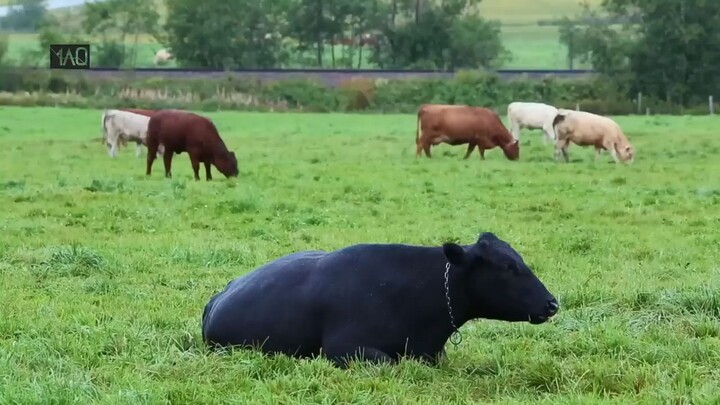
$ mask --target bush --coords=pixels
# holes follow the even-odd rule
[[[519,78],[504,81],[493,72],[471,71],[458,72],[454,79],[373,79],[359,76],[342,82],[336,87],[328,87],[318,81],[306,79],[281,80],[263,83],[255,79],[240,79],[230,76],[219,78],[185,78],[171,79],[160,77],[137,79],[131,71],[109,78],[86,78],[82,71],[14,70],[7,68],[0,72],[0,103],[7,105],[70,105],[78,107],[105,108],[120,105],[139,108],[177,108],[205,110],[231,109],[240,110],[293,110],[323,112],[346,111],[360,111],[414,113],[422,103],[465,104],[488,107],[504,115],[508,103],[517,100],[544,102],[561,108],[574,109],[578,103],[582,110],[609,115],[637,114],[637,105],[627,95],[626,90],[600,78],[564,79],[550,77],[542,79]],[[652,113],[707,113],[707,105],[692,106],[685,108],[662,101],[644,98],[641,114],[649,107]],[[57,97],[65,93],[68,97]]]
[[[358,111],[365,110],[369,108],[374,97],[376,84],[374,80],[363,77],[358,77],[339,83],[338,88],[344,94],[346,101],[344,111]]]
[[[0,65],[2,65],[8,52],[9,48],[9,40],[7,35],[1,34],[0,35]]]

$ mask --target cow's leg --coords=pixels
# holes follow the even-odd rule
[[[559,140],[556,140],[555,144],[554,153],[554,160],[559,160],[559,156],[560,158],[562,144],[563,142]]]
[[[205,160],[204,163],[206,175],[206,180],[208,181],[212,180],[211,171],[211,163],[209,160]]]
[[[165,150],[163,154],[163,158],[165,170],[165,177],[167,178],[171,178],[171,164],[173,156],[173,154],[171,150]]]
[[[469,157],[476,146],[475,144],[469,142],[466,154],[463,159],[467,159]]]
[[[546,129],[544,128],[541,129],[543,134],[542,137],[543,145],[547,145],[547,142],[550,137],[550,136]]]
[[[138,159],[141,155],[143,145],[139,142],[137,142],[136,145],[136,152],[135,154]]]
[[[605,149],[609,151],[615,162],[616,163],[620,163],[620,158],[618,154],[615,146],[616,146],[614,142],[609,142],[605,144]]]
[[[110,148],[108,152],[110,157],[113,158],[115,158],[117,153],[118,146],[117,142],[113,142],[110,144]]]
[[[565,161],[567,163],[569,163],[568,149],[569,147],[569,141],[566,141],[562,147],[561,150],[562,153]]]
[[[422,153],[423,147],[423,142],[422,138],[418,138],[416,141],[416,158],[420,158]]]
[[[543,139],[545,145],[546,144],[546,140],[549,140],[554,141],[555,139],[554,130],[552,126],[552,124],[547,124],[543,127],[543,131],[545,136]]]
[[[424,142],[423,147],[425,154],[428,158],[431,158],[431,155],[430,150],[431,146],[430,142]]]
[[[194,174],[194,178],[197,182],[198,181],[200,180],[199,176],[200,162],[198,154],[193,151],[187,151],[190,156],[191,164]]]
[[[484,155],[485,149],[478,147],[479,153],[482,160],[485,160],[485,156]]]
[[[519,124],[516,120],[512,119],[511,120],[511,133],[515,139],[519,139],[520,128]]]
[[[596,162],[600,159],[602,151],[602,148],[598,147],[595,147],[595,157],[594,161]]]
[[[340,368],[347,368],[352,360],[362,361],[377,364],[392,364],[396,362],[392,357],[380,350],[369,347],[354,346],[342,343],[344,344],[330,345],[323,345],[323,353],[334,365]]]
[[[154,146],[150,144],[148,144],[148,152],[146,160],[147,162],[146,175],[149,176],[151,175],[151,168],[154,162],[154,161],[158,155],[157,146]]]

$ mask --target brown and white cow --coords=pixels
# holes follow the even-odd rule
[[[596,152],[595,157],[596,162],[603,150],[609,151],[616,163],[624,162],[632,163],[634,159],[634,149],[618,124],[610,118],[603,116],[583,111],[574,111],[561,109],[553,121],[554,132],[557,136],[555,151],[555,159],[562,152],[565,162],[569,161],[567,150],[571,142],[579,146],[593,146]]]
[[[519,160],[519,143],[507,129],[495,112],[487,108],[462,105],[452,105],[422,104],[417,113],[416,154],[419,158],[423,149],[427,158],[431,157],[430,150],[431,146],[446,143],[452,145],[468,144],[468,149],[463,159],[467,159],[476,146],[479,150],[480,156],[484,160],[484,151],[496,147],[500,147],[508,160]]]

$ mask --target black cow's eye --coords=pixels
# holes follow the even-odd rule
[[[508,271],[512,272],[514,274],[520,274],[521,272],[520,268],[515,262],[508,264],[507,267]]]
[[[504,272],[509,274],[515,272],[515,268],[514,264],[506,262],[507,263],[503,263],[502,267]]]

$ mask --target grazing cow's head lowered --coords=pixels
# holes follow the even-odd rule
[[[634,159],[634,148],[629,143],[624,145],[616,146],[616,151],[621,161],[628,163],[633,163]]]
[[[237,177],[239,173],[238,167],[238,163],[235,155],[233,151],[229,151],[221,157],[216,159],[215,164],[219,171],[228,178],[231,177]]]
[[[481,318],[515,322],[527,321],[533,324],[541,324],[557,313],[559,305],[556,299],[525,263],[519,253],[508,244],[491,233],[482,233],[475,244],[467,248],[454,243],[444,243],[443,252],[450,264],[463,270],[466,276],[467,296],[469,300],[467,309],[473,318]],[[450,272],[456,271],[451,268]]]
[[[518,138],[514,140],[507,144],[501,146],[505,156],[510,160],[518,160],[520,155],[519,142]]]

